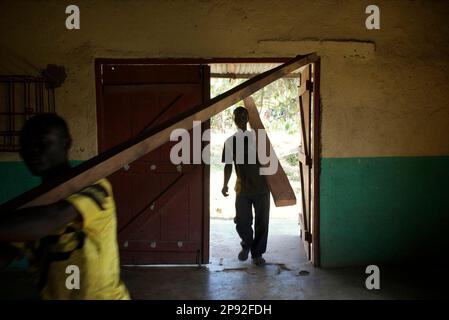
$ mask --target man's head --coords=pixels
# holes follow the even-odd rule
[[[237,107],[233,112],[234,117],[234,121],[237,127],[242,130],[246,130],[247,128],[247,124],[249,120],[249,117],[247,109],[243,107]]]
[[[38,114],[29,119],[24,125],[21,132],[20,141],[21,148],[20,153],[25,163],[33,175],[44,177],[50,175],[57,169],[68,165],[68,151],[71,145],[71,139],[67,125],[64,119],[54,114]]]

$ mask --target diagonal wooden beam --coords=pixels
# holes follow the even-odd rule
[[[18,208],[49,204],[60,200],[94,183],[100,179],[108,176],[123,167],[155,149],[168,141],[171,133],[175,129],[180,128],[191,129],[194,121],[204,121],[254,93],[263,87],[303,66],[318,61],[318,57],[315,53],[304,56],[299,56],[275,68],[261,74],[212,99],[205,103],[183,113],[178,116],[163,123],[142,134],[135,137],[71,169],[67,173],[48,183],[39,186],[7,202],[0,207],[0,213],[12,211]]]
[[[272,146],[268,135],[266,135],[266,145],[268,150],[274,154],[269,157],[278,163],[278,168],[275,174],[265,176],[275,203],[276,207],[296,205],[296,198],[293,190],[282,166]],[[244,99],[244,104],[249,114],[249,121],[251,126],[256,132],[256,142],[258,138],[257,130],[265,130],[264,126],[260,118],[258,110],[252,97],[248,97]]]

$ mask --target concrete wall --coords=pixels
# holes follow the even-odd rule
[[[449,207],[448,199],[449,131],[449,27],[447,23],[449,4],[444,1],[376,1],[381,13],[381,30],[365,29],[365,9],[372,1],[277,1],[180,1],[76,1],[81,11],[81,30],[70,31],[65,28],[65,7],[72,3],[64,1],[0,1],[0,73],[33,73],[50,63],[64,65],[68,74],[67,82],[57,90],[57,111],[69,121],[74,140],[71,156],[72,160],[85,160],[97,153],[94,59],[100,57],[138,58],[153,57],[270,57],[291,56],[317,51],[322,57],[322,128],[321,223],[322,264],[328,266],[400,261],[418,256],[417,252],[439,253],[448,242],[447,231]],[[18,159],[17,154],[0,154],[5,170]],[[12,195],[2,183],[0,193],[4,200]],[[30,185],[24,182],[17,192]],[[398,250],[391,249],[388,244],[395,244]]]

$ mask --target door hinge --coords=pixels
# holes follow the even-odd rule
[[[306,166],[312,167],[312,158],[310,156],[306,156],[305,158]]]
[[[311,91],[309,92],[313,92],[313,81],[311,80],[307,80],[306,83],[306,90]]]
[[[307,230],[304,234],[304,240],[307,242],[311,243],[312,241],[312,234],[309,232]]]

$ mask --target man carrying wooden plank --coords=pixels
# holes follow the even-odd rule
[[[51,180],[8,201],[0,206],[0,212],[2,216],[27,208],[34,207],[46,208],[66,200],[72,195],[94,184],[130,163],[154,150],[169,140],[172,130],[179,128],[191,129],[194,121],[204,121],[249,96],[261,88],[307,64],[319,62],[319,58],[315,53],[304,56],[298,56],[280,66],[256,76],[249,80],[195,108],[186,111],[146,132],[108,150],[69,170],[68,166],[58,174],[53,176]],[[275,205],[291,205],[292,197],[284,197],[281,192],[278,201],[275,197]],[[8,230],[3,227],[2,232]],[[24,210],[19,212],[28,212]],[[3,253],[0,248],[0,254]]]
[[[120,269],[116,230],[116,214],[111,185],[105,178],[57,202],[39,206],[33,206],[8,213],[3,213],[0,222],[0,244],[19,242],[25,243],[32,262],[38,269],[39,277],[37,285],[43,299],[129,299],[128,291],[120,279]],[[44,183],[49,181],[69,170],[68,151],[72,141],[65,121],[55,114],[43,114],[32,117],[24,126],[21,133],[21,155],[31,173],[40,177]],[[12,246],[8,251],[4,247],[0,254],[13,256]]]
[[[282,65],[258,75],[247,81],[197,107],[188,110],[148,131],[108,150],[73,168],[50,183],[39,186],[24,193],[19,196],[4,203],[0,207],[0,212],[10,211],[31,206],[51,204],[65,198],[83,188],[115,172],[130,163],[154,150],[169,140],[172,131],[178,128],[191,129],[195,120],[204,121],[249,96],[263,87],[305,65],[318,62],[320,57],[313,53],[305,56],[298,56]]]
[[[250,251],[254,265],[264,265],[265,261],[262,255],[266,252],[268,234],[270,202],[270,191],[265,176],[260,174],[260,164],[257,160],[256,143],[254,131],[248,132],[247,125],[249,118],[247,109],[239,107],[234,110],[234,121],[239,131],[225,141],[222,156],[222,160],[225,164],[224,171],[224,181],[222,193],[225,197],[228,196],[228,185],[232,172],[232,163],[234,163],[237,177],[235,188],[236,194],[235,206],[236,210],[236,215],[234,221],[236,224],[236,229],[241,239],[241,243],[242,249],[237,257],[241,261],[247,260]],[[253,206],[255,214],[254,233],[252,227],[253,217],[252,210]]]

